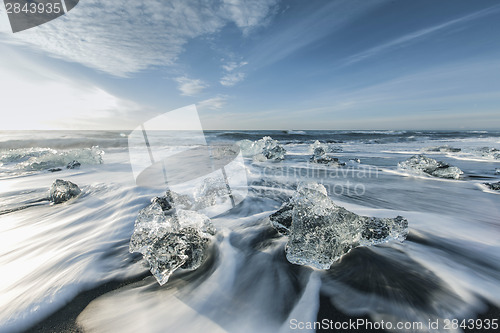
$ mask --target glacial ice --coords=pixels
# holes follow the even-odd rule
[[[458,168],[422,155],[414,155],[407,160],[402,162],[398,163],[398,167],[402,170],[415,174],[421,174],[419,175],[427,174],[433,176],[442,178],[459,179],[464,172]]]
[[[492,190],[496,191],[500,191],[500,182],[495,182],[497,183],[484,183],[486,186]]]
[[[52,185],[50,189],[48,199],[52,202],[56,204],[64,202],[69,200],[74,197],[78,196],[81,192],[80,188],[75,184],[69,181],[62,180],[58,178]]]
[[[321,164],[326,164],[332,166],[336,166],[336,167],[345,165],[345,163],[343,163],[339,162],[338,158],[334,158],[327,155],[327,152],[323,146],[320,146],[315,148],[313,152],[313,156],[310,159],[311,162]]]
[[[309,152],[314,155],[314,150],[315,152],[316,148],[321,148],[327,153],[331,153],[340,152],[342,151],[342,147],[341,147],[326,143],[323,143],[318,140],[317,139],[314,143],[309,146]]]
[[[285,148],[282,147],[277,140],[275,140],[268,136],[266,136],[259,140],[255,141],[246,140],[242,140],[237,143],[245,156],[252,156],[255,161],[265,161],[269,160],[276,161],[280,161],[284,160],[286,152]]]
[[[496,148],[490,147],[483,147],[476,149],[476,151],[479,154],[483,157],[489,158],[492,159],[496,159],[496,160],[500,159],[500,150]]]
[[[495,174],[500,175],[500,168],[496,168],[495,170]]]
[[[461,152],[461,149],[448,146],[449,145],[443,145],[445,146],[441,146],[429,147],[425,148],[424,151],[431,152],[451,152],[449,153],[457,152]]]
[[[404,241],[408,233],[408,221],[400,216],[393,218],[380,218],[360,216],[337,205],[328,196],[325,187],[320,184],[300,184],[295,195],[276,212],[269,217],[272,226],[281,233],[288,236],[288,241],[286,247],[286,256],[288,261],[294,264],[305,265],[320,269],[329,269],[331,265],[352,249],[361,246],[369,246],[383,243],[394,240]]]
[[[129,246],[129,252],[140,252],[149,263],[151,272],[161,286],[165,284],[173,272],[179,268],[194,270],[200,267],[204,260],[215,229],[207,216],[194,211],[179,209],[179,203],[176,199],[188,199],[169,190],[165,196],[153,198],[152,203],[140,211],[135,223]],[[176,210],[172,200],[175,196]]]

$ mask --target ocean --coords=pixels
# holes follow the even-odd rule
[[[131,166],[127,131],[0,131],[0,332],[46,331],[119,332],[287,332],[291,331],[312,332],[337,328],[350,319],[363,321],[363,325],[351,331],[419,331],[409,327],[415,323],[438,323],[437,329],[422,329],[431,332],[476,331],[478,323],[468,328],[453,324],[480,317],[482,326],[500,306],[500,194],[483,184],[500,181],[500,131],[204,131],[208,145],[228,146],[245,140],[256,141],[270,135],[287,151],[283,161],[257,159],[243,151],[244,171],[248,185],[246,196],[235,206],[210,218],[217,231],[202,266],[193,271],[178,269],[162,287],[157,283],[141,253],[129,253],[129,243],[139,211],[149,205],[152,198],[163,194],[167,188],[138,186]],[[289,263],[285,255],[286,238],[275,231],[266,218],[277,210],[295,191],[299,183],[322,183],[334,203],[360,215],[382,217],[404,216],[409,222],[409,234],[405,241],[354,249],[325,271]],[[397,164],[418,153],[457,167],[464,172],[458,179],[446,179],[402,170]],[[55,179],[68,180],[78,185],[82,192],[78,197],[61,204],[50,204],[46,195]],[[311,146],[317,140],[333,148],[329,154],[346,165],[320,165],[310,162]],[[150,136],[151,146],[162,147],[162,132]],[[76,159],[81,168],[67,169],[66,165]],[[186,145],[184,138],[179,138],[178,146]],[[377,328],[383,321],[387,326]]]

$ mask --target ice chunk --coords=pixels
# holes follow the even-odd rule
[[[424,151],[431,152],[461,152],[461,150],[460,148],[456,148],[446,145],[444,146],[428,147],[424,149]]]
[[[499,191],[500,191],[500,182],[495,182],[497,183],[483,183],[492,190]]]
[[[500,168],[496,168],[495,170],[495,174],[499,175],[500,173]]]
[[[195,195],[195,201],[196,199],[195,208],[197,210],[202,209],[213,206],[221,204],[229,199],[229,193],[228,186],[222,178],[205,178],[201,187],[196,190]]]
[[[500,150],[492,147],[481,147],[476,150],[477,153],[479,154],[483,157],[494,159],[500,159]]]
[[[341,147],[326,143],[323,143],[317,140],[314,143],[309,146],[309,151],[311,154],[315,154],[314,153],[317,148],[321,148],[327,153],[341,152],[342,151],[342,147]]]
[[[300,184],[294,196],[269,218],[272,225],[281,233],[289,236],[286,248],[286,256],[289,262],[296,264],[309,266],[320,269],[328,269],[336,261],[353,248],[361,246],[369,246],[395,240],[404,241],[408,233],[408,221],[400,216],[393,218],[379,218],[360,216],[337,205],[329,198],[323,185],[317,184]]]
[[[149,206],[140,211],[136,220],[129,246],[129,252],[140,252],[149,263],[151,272],[161,286],[165,284],[173,272],[179,268],[194,270],[201,266],[204,260],[211,240],[215,230],[208,217],[198,212],[180,209],[173,209],[174,203],[168,200],[177,195],[173,192],[169,191],[166,196],[154,198]]]
[[[313,152],[313,156],[310,159],[311,162],[321,164],[326,164],[332,166],[343,166],[346,164],[344,163],[339,162],[338,158],[334,158],[327,155],[327,153],[325,149],[325,147],[320,146],[315,148]]]
[[[49,201],[50,201],[56,204],[64,202],[69,200],[74,197],[78,196],[81,192],[80,188],[75,184],[69,181],[62,180],[58,178],[52,185],[49,192]]]
[[[281,146],[277,140],[273,140],[271,137],[267,136],[257,141],[253,142],[249,140],[242,140],[237,143],[245,156],[252,156],[255,161],[265,161],[269,160],[276,161],[281,161],[285,158],[286,150]]]
[[[69,169],[75,169],[80,168],[81,164],[81,163],[75,160],[73,160],[73,161],[67,164],[66,168]]]
[[[415,174],[426,174],[431,175],[437,177],[444,178],[459,179],[463,172],[458,168],[422,155],[414,155],[407,160],[402,162],[398,163],[398,167],[403,170]]]
[[[0,152],[0,162],[16,163],[16,168],[27,171],[35,171],[66,166],[74,161],[80,161],[77,163],[86,164],[102,164],[104,152],[99,147],[95,146],[91,148],[67,150],[68,151],[59,151],[45,148],[13,149],[8,151]]]

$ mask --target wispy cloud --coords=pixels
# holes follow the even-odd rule
[[[191,79],[187,77],[179,77],[174,80],[178,83],[178,88],[181,92],[182,95],[187,96],[193,96],[201,92],[206,88],[208,87],[208,84],[199,79]]]
[[[230,73],[225,75],[221,78],[220,83],[224,86],[230,87],[235,85],[245,79],[245,74],[240,72],[237,73]]]
[[[194,38],[217,33],[226,25],[232,22],[244,32],[265,23],[276,0],[224,0],[221,4],[220,0],[174,0],[167,2],[160,0],[137,0],[124,5],[122,1],[114,0],[88,0],[80,2],[76,8],[66,15],[43,25],[14,35],[5,24],[0,27],[0,40],[9,43],[27,45],[38,51],[43,51],[54,57],[81,64],[117,76],[125,77],[133,73],[155,66],[173,65],[183,51],[185,43]],[[7,21],[4,9],[0,9],[0,19]]]
[[[279,1],[280,0],[265,0],[261,1],[249,0],[223,0],[223,8],[228,18],[232,21],[246,34],[256,27],[266,22],[266,20],[271,15],[269,15],[272,10]]]
[[[248,64],[249,63],[244,61],[240,62],[230,61],[222,66],[222,67],[225,71],[230,72],[232,71]]]
[[[229,61],[222,66],[225,73],[221,79],[220,84],[227,87],[231,87],[244,80],[246,75],[243,72],[239,71],[243,66],[245,66],[249,63],[245,61],[236,62],[238,61]]]
[[[223,108],[227,101],[228,97],[224,95],[218,95],[216,97],[204,100],[198,103],[197,104],[198,108],[200,109],[204,109],[217,110]]]
[[[475,20],[494,13],[500,11],[500,4],[492,7],[478,11],[474,13],[455,19],[430,27],[426,28],[407,34],[395,39],[364,51],[351,56],[345,61],[344,65],[350,65],[371,57],[373,57],[379,54],[401,46],[407,44],[420,40],[432,34],[446,29],[453,26]]]

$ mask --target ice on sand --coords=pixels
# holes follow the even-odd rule
[[[248,156],[252,156],[255,161],[263,162],[269,160],[276,161],[280,161],[284,160],[286,152],[285,148],[282,147],[277,140],[275,140],[268,136],[256,141],[244,140],[239,141],[238,144],[244,155]]]
[[[69,200],[74,197],[78,196],[81,192],[80,188],[75,184],[69,181],[66,181],[61,179],[57,179],[52,185],[49,191],[49,195],[48,200],[56,204],[64,202]]]
[[[173,272],[179,268],[194,270],[200,267],[206,256],[208,248],[215,230],[208,217],[195,211],[173,208],[173,196],[188,207],[187,198],[169,191],[165,196],[154,198],[149,206],[141,210],[135,222],[134,231],[130,241],[129,252],[140,252],[149,263],[151,272],[161,286],[165,284]]]
[[[345,166],[345,163],[340,163],[338,159],[339,158],[334,158],[327,155],[327,151],[324,146],[319,146],[315,148],[314,147],[313,155],[310,159],[311,162],[321,164],[325,164],[331,166]]]
[[[398,164],[399,169],[415,174],[420,174],[418,175],[426,174],[437,177],[444,178],[455,179],[459,179],[464,172],[457,167],[451,166],[443,162],[435,160],[424,155],[414,155],[407,160],[399,163]]]
[[[393,218],[380,218],[361,216],[349,211],[342,207],[337,205],[328,197],[326,189],[322,184],[300,184],[294,196],[269,218],[273,227],[289,237],[286,247],[286,257],[289,262],[296,264],[309,266],[320,269],[329,269],[331,265],[352,249],[361,246],[369,246],[383,243],[394,240],[404,241],[408,233],[408,221],[400,216]]]

